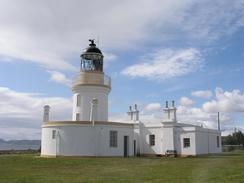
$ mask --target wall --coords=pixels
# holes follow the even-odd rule
[[[186,129],[182,129],[181,133],[179,134],[180,136],[180,150],[179,150],[181,155],[196,155],[196,137],[195,132],[190,129],[189,130],[188,132]],[[190,138],[190,147],[184,147],[183,139],[185,138]]]
[[[162,131],[163,135],[162,146],[162,154],[165,154],[167,150],[175,150],[174,134],[174,129],[172,125],[168,125],[170,126],[164,126],[163,130]]]
[[[76,118],[76,113],[80,113],[80,121],[90,121],[91,103],[92,99],[94,98],[98,99],[97,114],[97,121],[108,121],[108,93],[111,90],[105,87],[93,86],[87,86],[83,85],[78,88],[78,86],[73,96],[73,118],[72,118],[75,122]],[[77,95],[80,94],[80,107],[77,107]]]
[[[139,123],[135,123],[134,126],[134,139],[136,142],[136,153],[135,151],[136,155],[140,155],[141,154],[141,150],[140,150],[142,145],[141,140],[139,129]]]
[[[222,148],[221,145],[221,134],[220,132],[216,130],[206,129],[202,129],[198,128],[196,132],[196,146],[197,154],[207,154],[216,153],[220,153]],[[220,140],[220,145],[221,146],[217,147],[217,136],[219,136]]]
[[[159,126],[155,127],[147,127],[142,124],[141,125],[141,129],[140,127],[141,132],[140,137],[141,143],[140,141],[141,149],[140,147],[141,153],[142,154],[162,154],[162,142],[163,138],[162,127]],[[153,146],[150,145],[149,140],[149,135],[155,135],[155,145]]]
[[[153,126],[142,124],[140,128],[142,133],[138,136],[138,129],[135,129],[135,138],[140,139],[139,143],[141,154],[162,154],[164,155],[167,150],[176,150],[177,154],[184,155],[196,155],[200,154],[219,153],[221,152],[221,138],[220,141],[220,148],[217,147],[217,136],[221,136],[220,132],[215,130],[207,129],[196,126],[189,125],[185,124],[175,123],[176,124],[170,123],[163,123],[163,127],[158,124]],[[155,145],[150,147],[149,140],[149,135],[154,133],[155,137]],[[190,147],[184,147],[183,138],[190,138]]]
[[[124,156],[124,137],[125,135],[129,136],[129,156],[133,156],[134,152],[133,143],[134,137],[133,126],[106,125],[95,125],[94,127],[90,125],[73,125],[65,126],[59,125],[61,126],[54,126],[46,127],[42,128],[42,148],[41,155],[52,155],[75,156]],[[109,130],[114,130],[118,131],[118,144],[117,148],[109,146]],[[57,130],[57,139],[52,139],[52,130]]]

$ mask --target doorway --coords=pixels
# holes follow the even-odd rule
[[[129,140],[129,137],[128,136],[124,136],[124,157],[128,157],[129,152],[128,154],[129,146],[128,148],[129,142],[128,144]]]
[[[138,155],[137,154],[136,149],[136,140],[134,140],[134,156]]]

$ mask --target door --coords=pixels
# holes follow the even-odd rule
[[[56,147],[56,156],[60,155],[60,139],[61,141],[60,136],[59,130],[56,131],[55,129],[55,133]]]
[[[136,140],[134,140],[134,156],[136,156]]]
[[[129,137],[128,136],[124,136],[124,157],[128,157],[128,153],[129,147],[128,149],[129,142],[128,144],[129,140]]]

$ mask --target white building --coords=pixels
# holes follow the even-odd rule
[[[216,153],[221,153],[221,134],[220,130],[207,129],[202,127],[187,124],[177,123],[176,114],[176,109],[173,101],[171,107],[168,107],[168,102],[163,110],[165,118],[161,123],[155,124],[150,123],[146,124],[139,121],[139,112],[136,105],[134,110],[130,107],[128,114],[131,121],[123,122],[108,122],[108,95],[111,89],[111,79],[103,73],[103,57],[102,53],[96,46],[93,40],[90,40],[91,44],[81,55],[81,69],[78,75],[74,80],[72,84],[73,98],[73,117],[72,121],[49,121],[49,111],[50,107],[48,105],[44,106],[44,113],[42,129],[42,135],[41,156],[120,156],[151,155],[164,155],[167,153],[177,153],[177,155],[194,155]]]

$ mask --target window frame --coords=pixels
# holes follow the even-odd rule
[[[52,130],[52,139],[56,139],[57,134],[56,130]]]
[[[150,146],[155,146],[155,134],[150,134],[149,137],[149,142]]]
[[[114,130],[110,130],[109,133],[109,146],[112,148],[117,148],[118,146],[118,131]]]
[[[191,145],[190,138],[183,138],[183,147],[185,148],[189,148]]]
[[[81,98],[80,94],[77,94],[76,99],[76,107],[80,107],[81,105]]]

